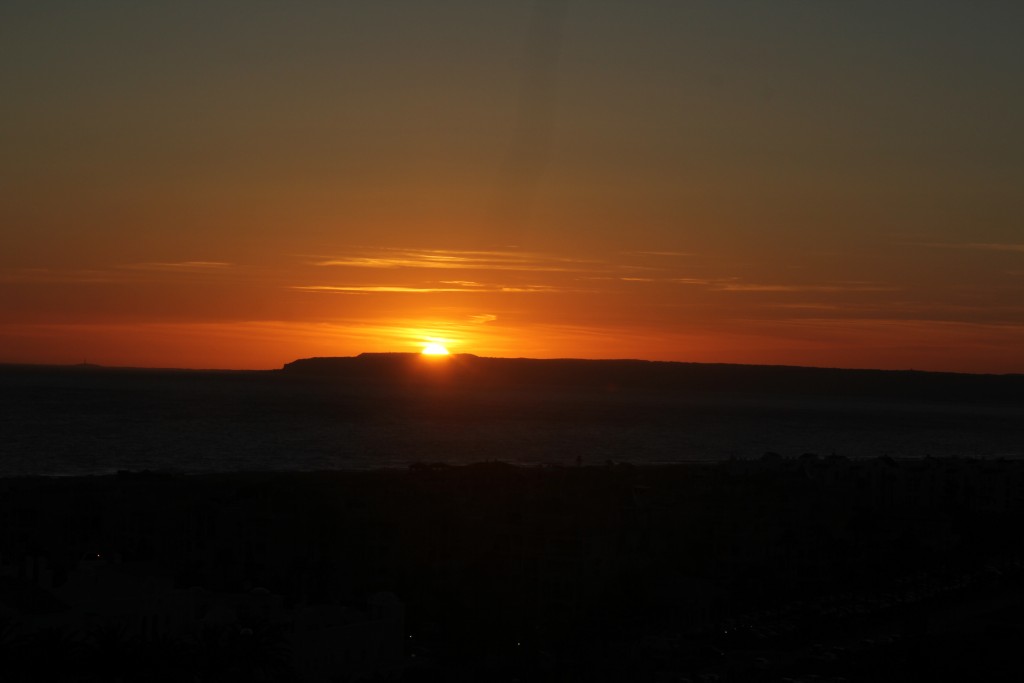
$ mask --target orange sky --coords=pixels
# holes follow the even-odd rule
[[[12,5],[0,19],[0,84],[8,95],[0,112],[0,361],[181,367],[272,368],[299,357],[417,350],[429,340],[444,339],[452,351],[500,356],[630,358],[1024,373],[1024,78],[1019,5],[996,2],[982,12],[951,2],[814,7],[792,2],[768,12],[755,3],[605,3],[490,3],[449,1],[426,8],[413,2],[310,5],[301,11],[186,2],[153,9],[108,2]]]

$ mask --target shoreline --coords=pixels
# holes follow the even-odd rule
[[[831,454],[826,456],[809,452],[794,456],[788,456],[769,451],[758,457],[718,459],[703,459],[699,458],[669,461],[608,461],[597,463],[512,462],[504,460],[482,460],[469,462],[421,461],[406,464],[344,468],[201,470],[147,469],[133,470],[120,469],[115,471],[87,474],[44,474],[0,475],[0,483],[5,481],[148,479],[198,479],[239,477],[246,478],[326,476],[343,476],[347,474],[392,474],[397,475],[426,471],[440,471],[492,467],[505,467],[527,471],[606,470],[625,468],[640,471],[667,470],[690,468],[712,468],[747,467],[757,463],[772,463],[776,466],[783,466],[787,463],[827,462],[854,465],[880,461],[908,465],[927,463],[973,463],[991,465],[1015,465],[1024,462],[1024,452],[986,455],[924,455],[920,456],[878,455],[852,456]]]

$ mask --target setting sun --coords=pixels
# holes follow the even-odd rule
[[[421,353],[424,355],[449,355],[449,351],[441,344],[437,343],[427,343],[424,347]]]

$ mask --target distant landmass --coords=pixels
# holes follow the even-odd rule
[[[302,359],[286,364],[280,371],[290,375],[361,381],[420,384],[443,382],[471,388],[535,389],[540,388],[574,388],[606,392],[635,390],[695,393],[743,393],[812,396],[819,395],[912,399],[963,402],[1024,402],[1024,374],[989,375],[939,372],[846,369],[786,366],[719,364],[634,360],[493,358],[462,354],[439,358],[413,353],[365,353],[355,357],[321,357]]]

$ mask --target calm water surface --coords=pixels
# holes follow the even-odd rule
[[[97,474],[142,469],[194,472],[250,470],[299,470],[404,467],[417,462],[460,463],[493,460],[527,464],[617,461],[639,463],[755,458],[770,450],[792,457],[808,452],[856,457],[919,457],[930,456],[1019,457],[1024,453],[1024,408],[1020,405],[983,405],[790,396],[637,392],[511,391],[369,387],[262,372],[232,373],[0,369],[0,476]]]

